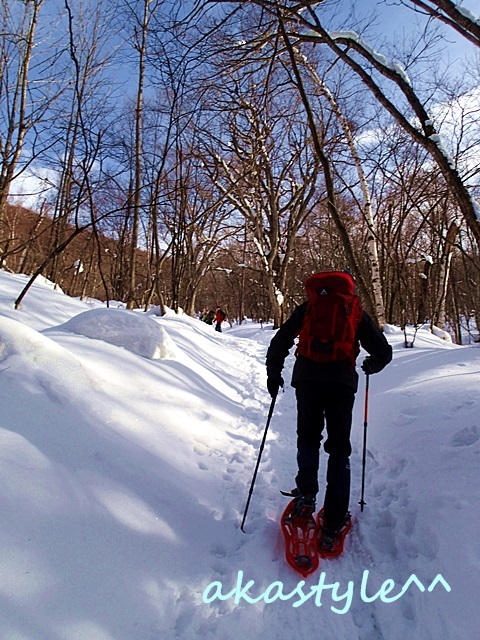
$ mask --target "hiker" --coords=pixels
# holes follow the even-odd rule
[[[209,325],[213,325],[213,322],[215,318],[215,313],[212,309],[207,312],[204,315],[202,319],[203,321],[204,322]]]
[[[215,319],[216,323],[215,327],[215,331],[222,332],[221,325],[226,316],[225,312],[222,310],[220,306],[216,307],[215,315]]]
[[[297,465],[296,488],[291,492],[295,499],[291,517],[307,517],[315,512],[318,484],[319,453],[325,421],[327,437],[323,445],[328,457],[324,511],[324,527],[321,545],[327,550],[333,548],[335,539],[350,518],[348,511],[350,494],[350,469],[349,458],[351,451],[350,435],[354,400],[358,385],[358,375],[354,367],[360,344],[369,354],[363,361],[362,368],[367,375],[379,372],[392,360],[392,350],[385,337],[374,321],[361,307],[352,276],[346,272],[326,272],[311,276],[305,284],[309,300],[296,307],[291,315],[281,326],[271,341],[266,356],[268,390],[272,398],[276,397],[279,389],[284,383],[281,373],[287,356],[297,336],[299,337],[291,385],[295,388],[297,407]]]

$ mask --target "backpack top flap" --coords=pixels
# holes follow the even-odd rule
[[[349,297],[355,295],[355,283],[352,276],[348,273],[344,272],[324,272],[315,274],[309,277],[305,283],[306,292],[310,303],[316,303],[320,297],[323,298],[330,294]]]

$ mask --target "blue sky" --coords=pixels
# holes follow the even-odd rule
[[[394,36],[401,37],[409,33],[417,22],[422,19],[419,15],[410,9],[399,4],[399,0],[342,0],[342,4],[346,7],[354,7],[356,12],[360,16],[367,16],[373,12],[378,13],[378,31],[382,30],[388,38],[393,40]],[[454,30],[445,26],[444,31],[448,39],[448,54],[453,58],[472,55],[479,50]],[[456,3],[463,6],[477,16],[480,16],[480,0],[464,0]]]

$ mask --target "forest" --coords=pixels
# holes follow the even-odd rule
[[[480,20],[463,3],[450,0],[401,0],[364,3],[341,0],[239,0],[230,2],[201,0],[0,0],[0,269],[32,276],[15,305],[20,308],[32,282],[41,275],[53,281],[68,295],[124,303],[129,308],[169,307],[192,315],[220,304],[234,323],[248,317],[280,324],[305,296],[303,281],[315,271],[348,269],[354,276],[365,309],[380,323],[445,330],[457,344],[478,341],[480,314]],[[377,3],[393,22],[412,15],[402,37],[392,34],[374,12]],[[466,54],[455,58],[453,42],[465,44]]]

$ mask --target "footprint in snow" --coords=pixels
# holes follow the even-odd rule
[[[216,543],[212,545],[210,551],[211,555],[215,556],[215,557],[223,559],[227,556],[227,549],[221,544]]]
[[[230,573],[231,569],[231,568],[227,562],[222,560],[216,560],[212,563],[211,567],[216,577],[220,576],[224,576]]]
[[[224,480],[228,482],[232,482],[234,478],[234,474],[236,473],[236,469],[232,467],[227,467],[226,471],[224,472],[222,476],[223,480]]]
[[[231,458],[230,461],[230,463],[234,463],[236,462],[242,464],[245,462],[245,456],[238,452],[235,452]]]
[[[408,464],[408,460],[401,458],[403,459],[397,459],[389,470],[388,475],[390,478],[394,479],[401,475],[403,471],[404,471]]]
[[[392,423],[396,426],[406,426],[411,424],[415,421],[417,416],[409,413],[404,412],[399,414],[393,418]]]
[[[402,510],[403,518],[401,528],[404,534],[409,538],[413,535],[414,532],[418,514],[418,511],[416,507],[404,505]]]
[[[480,429],[475,425],[465,427],[456,432],[452,437],[450,441],[451,446],[456,447],[461,447],[470,446],[474,444],[479,440],[480,436]]]

